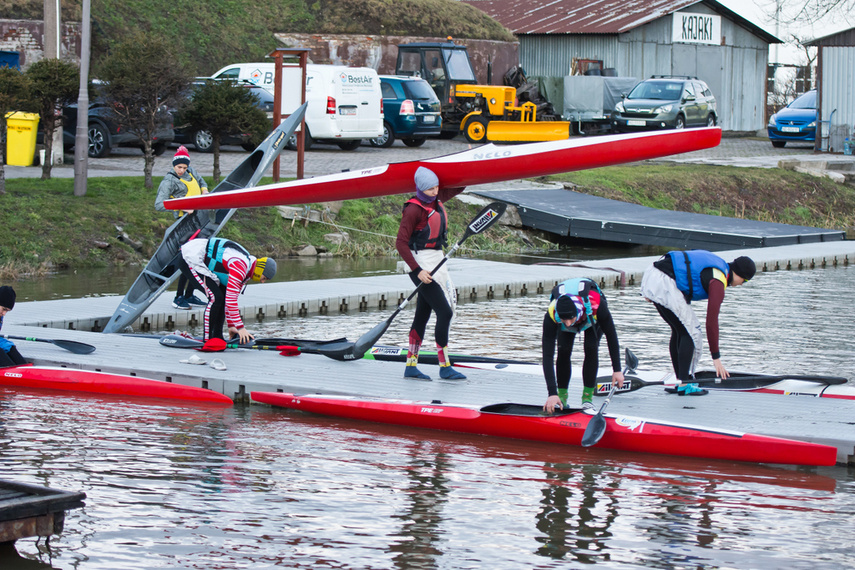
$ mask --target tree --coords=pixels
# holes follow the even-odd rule
[[[75,100],[78,92],[79,71],[76,65],[57,59],[42,59],[31,66],[25,73],[29,80],[31,88],[31,95],[39,109],[40,121],[42,128],[46,159],[42,167],[42,180],[50,179],[52,166],[52,149],[54,133],[58,128],[62,128],[63,120],[62,108]]]
[[[103,91],[113,104],[112,112],[117,122],[139,139],[145,158],[144,174],[146,188],[153,188],[152,173],[155,154],[154,139],[158,124],[169,110],[178,106],[191,79],[186,65],[175,52],[172,44],[163,39],[150,34],[134,33],[114,46],[98,68],[98,74],[104,82]]]
[[[257,107],[257,99],[251,91],[228,80],[209,80],[197,86],[192,98],[182,111],[183,122],[187,123],[193,131],[205,130],[210,132],[213,141],[214,167],[213,175],[215,184],[219,181],[220,175],[219,163],[221,138],[232,133],[252,133],[250,141],[259,142],[271,130],[271,124],[265,113]]]
[[[17,69],[5,67],[0,67],[0,194],[5,194],[5,173],[7,123],[6,118],[7,113],[20,110],[26,106],[29,100],[29,87],[27,77]]]

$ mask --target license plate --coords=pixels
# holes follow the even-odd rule
[[[423,122],[426,123],[434,123],[435,121],[435,116],[431,115],[429,115],[423,117]]]
[[[628,126],[637,126],[641,127],[646,126],[646,121],[642,120],[628,120],[627,123]]]
[[[356,107],[340,107],[339,110],[339,114],[342,115],[353,116],[357,114],[357,110]]]
[[[791,133],[797,133],[801,132],[799,127],[785,126],[780,129],[782,132]]]

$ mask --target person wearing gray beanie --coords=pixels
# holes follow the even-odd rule
[[[27,362],[18,351],[14,343],[8,339],[4,338],[0,338],[0,368],[27,364]],[[16,300],[16,291],[10,286],[2,286],[0,289],[0,330],[2,330],[4,317],[14,308]]]
[[[707,391],[699,388],[697,383],[691,382],[701,354],[703,341],[700,322],[689,304],[694,300],[708,300],[705,324],[706,334],[717,377],[724,379],[730,377],[721,360],[719,345],[719,312],[728,287],[739,286],[750,280],[756,274],[756,265],[751,258],[742,255],[729,263],[719,256],[706,250],[671,251],[645,271],[642,279],[641,294],[652,303],[671,329],[669,349],[673,370],[680,384],[675,391],[680,395],[705,395]]]
[[[419,166],[414,174],[415,195],[404,204],[402,217],[396,239],[396,249],[411,270],[409,276],[415,285],[420,285],[413,322],[409,334],[409,345],[404,377],[426,380],[431,378],[417,369],[418,355],[431,313],[437,315],[434,333],[440,367],[440,377],[444,379],[461,380],[467,377],[452,367],[447,350],[451,322],[456,304],[456,292],[445,265],[431,275],[444,256],[443,249],[447,244],[447,213],[443,203],[462,192],[464,188],[442,188],[438,176],[430,168]]]

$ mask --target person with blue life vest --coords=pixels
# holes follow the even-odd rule
[[[544,411],[551,414],[557,408],[567,407],[568,389],[572,373],[571,359],[575,338],[580,333],[584,333],[584,357],[582,370],[583,386],[581,402],[583,409],[592,409],[599,363],[599,346],[602,335],[606,336],[613,372],[611,381],[621,388],[624,383],[624,376],[621,370],[620,349],[615,325],[604,294],[593,280],[585,278],[575,278],[564,281],[553,288],[542,325],[542,365],[548,393]],[[556,343],[558,348],[556,361],[555,354]]]
[[[223,325],[226,324],[231,337],[236,335],[241,345],[255,338],[243,325],[238,306],[238,296],[250,280],[265,283],[276,275],[277,265],[274,259],[266,257],[255,258],[242,246],[226,238],[192,239],[181,247],[180,269],[187,277],[196,281],[205,293],[208,300],[204,314],[204,344],[201,350],[210,352],[225,350],[227,344],[223,335]]]
[[[0,368],[23,365],[28,363],[19,352],[13,342],[4,338],[0,338]],[[0,289],[0,329],[2,329],[3,322],[5,315],[13,309],[16,301],[16,291],[10,286],[2,286]]]
[[[440,377],[444,379],[461,380],[467,377],[452,367],[447,350],[450,327],[456,305],[456,291],[445,264],[431,277],[431,271],[444,259],[443,248],[447,243],[447,214],[444,203],[462,192],[464,188],[440,188],[439,179],[432,170],[419,166],[414,175],[416,194],[404,204],[402,217],[395,243],[397,250],[411,270],[409,275],[414,284],[421,284],[417,297],[415,313],[409,334],[409,342],[404,377],[428,380],[429,376],[417,368],[419,352],[431,312],[435,314],[436,320],[434,332],[440,368]]]
[[[671,251],[646,270],[642,278],[641,293],[644,298],[653,303],[660,315],[671,328],[669,351],[673,369],[680,383],[676,392],[681,395],[703,395],[708,392],[692,382],[697,364],[701,356],[703,339],[701,325],[691,306],[692,301],[707,300],[705,330],[717,377],[725,379],[730,376],[721,360],[719,341],[719,313],[728,287],[740,286],[751,279],[756,273],[756,265],[751,258],[744,256],[738,257],[729,263],[719,256],[706,250]]]
[[[204,179],[190,164],[189,152],[185,146],[180,145],[173,158],[172,169],[164,178],[159,185],[154,208],[158,211],[167,211],[163,204],[165,200],[208,193],[208,187]],[[200,300],[193,292],[197,288],[194,281],[189,279],[183,273],[179,276],[177,290],[172,305],[176,309],[189,310],[194,305],[206,305],[205,301]],[[177,220],[186,214],[192,215],[194,210],[181,211],[177,210],[172,213]]]

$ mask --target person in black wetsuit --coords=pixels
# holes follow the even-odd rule
[[[19,352],[13,342],[4,338],[0,338],[0,368],[8,367],[26,364],[28,363]],[[0,329],[2,329],[4,316],[13,309],[16,301],[16,293],[11,286],[2,286],[0,289]]]
[[[755,276],[756,266],[751,258],[742,255],[729,263],[717,255],[705,250],[671,251],[645,271],[642,279],[641,294],[652,303],[671,329],[669,351],[675,375],[681,383],[676,392],[681,395],[705,395],[707,391],[699,388],[697,383],[691,382],[702,351],[703,340],[700,322],[691,307],[691,301],[708,299],[706,318],[706,334],[717,377],[724,379],[730,376],[721,361],[719,342],[719,313],[728,286],[740,286]]]
[[[419,167],[414,176],[416,195],[404,204],[402,217],[395,243],[398,252],[411,270],[409,275],[414,284],[422,284],[418,292],[415,314],[409,335],[409,346],[404,378],[431,379],[417,368],[419,351],[431,313],[436,313],[435,338],[440,367],[440,378],[458,380],[467,378],[452,367],[447,351],[450,326],[456,304],[456,292],[445,265],[431,277],[430,273],[444,257],[443,248],[447,243],[447,214],[443,203],[461,193],[463,188],[440,188],[438,178],[434,172],[424,167]]]
[[[553,288],[549,305],[543,319],[542,338],[542,364],[549,397],[544,405],[544,412],[553,413],[556,407],[563,408],[567,405],[568,389],[572,371],[571,358],[576,334],[584,333],[584,347],[582,409],[591,409],[599,365],[598,353],[601,336],[606,335],[613,372],[611,381],[621,388],[624,382],[624,376],[621,370],[619,342],[613,318],[609,310],[605,296],[593,280],[576,278],[565,281]],[[556,342],[558,347],[557,362],[554,357]]]

